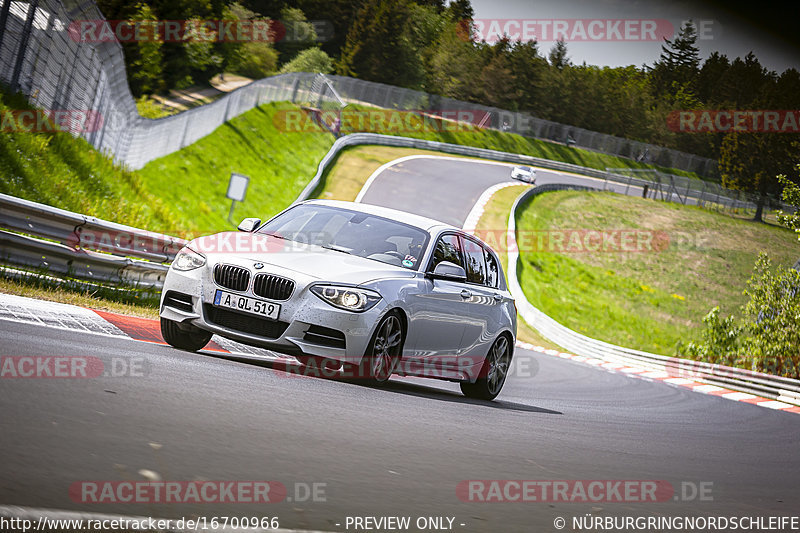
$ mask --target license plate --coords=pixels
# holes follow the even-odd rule
[[[280,304],[249,297],[226,292],[221,290],[216,290],[214,301],[215,306],[232,309],[245,313],[262,317],[274,320],[278,319],[280,312]]]

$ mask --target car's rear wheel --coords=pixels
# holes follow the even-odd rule
[[[176,348],[191,351],[198,351],[207,345],[213,334],[190,324],[179,325],[177,322],[161,317],[160,324],[162,336],[167,343]]]
[[[500,392],[510,369],[511,357],[511,345],[506,335],[501,335],[492,346],[483,364],[478,378],[474,383],[462,382],[460,386],[462,392],[466,397],[485,400],[493,400]]]
[[[381,385],[388,382],[396,367],[401,356],[404,337],[404,332],[402,322],[396,313],[392,312],[383,318],[376,329],[367,351],[358,369],[358,377],[371,384]]]

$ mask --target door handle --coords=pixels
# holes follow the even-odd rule
[[[467,298],[471,298],[472,294],[469,290],[468,290],[465,289],[461,291],[461,297],[466,299]]]
[[[502,297],[502,296],[498,294],[494,294],[493,299],[498,302],[501,302],[503,298]]]

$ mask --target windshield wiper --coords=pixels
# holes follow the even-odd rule
[[[328,246],[322,246],[323,248],[343,253],[350,255],[351,253],[350,251],[342,247],[340,247],[335,245],[332,245]]]
[[[259,232],[264,235],[270,236],[284,240],[290,240],[289,238],[282,236],[276,233],[262,232],[264,233]]]

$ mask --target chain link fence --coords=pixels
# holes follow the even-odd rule
[[[213,102],[169,117],[153,120],[140,117],[128,86],[122,48],[118,42],[81,43],[71,22],[104,19],[93,0],[33,0],[29,2],[0,0],[0,81],[27,96],[32,104],[44,110],[66,110],[76,117],[91,111],[99,118],[92,128],[82,128],[77,123],[74,129],[92,145],[133,169],[140,168],[153,159],[169,154],[207,135],[227,120],[266,102],[289,101],[319,108],[336,108],[345,103],[357,103],[389,109],[424,111],[433,116],[464,112],[480,118],[478,125],[639,160],[648,163],[695,172],[710,177],[716,172],[716,161],[686,153],[540,119],[526,114],[464,102],[413,90],[339,76],[324,77],[307,73],[284,74],[256,81]]]
[[[607,180],[611,177],[615,183],[621,183],[626,185],[625,195],[630,187],[637,187],[643,190],[643,196],[659,200],[700,206],[725,212],[755,214],[760,202],[764,213],[782,211],[791,213],[795,211],[794,207],[782,201],[780,197],[773,195],[763,195],[728,189],[717,183],[666,173],[653,169],[606,168]]]
[[[327,76],[343,100],[349,103],[360,103],[389,109],[408,110],[425,110],[432,115],[443,114],[451,116],[455,113],[464,112],[482,126],[498,130],[575,146],[611,155],[615,155],[651,164],[693,172],[710,178],[716,175],[718,165],[715,160],[676,150],[571,126],[534,117],[524,112],[514,112],[448,98],[423,92],[339,76]]]
[[[47,111],[66,111],[75,121],[92,113],[98,118],[90,125],[76,123],[69,131],[77,132],[96,148],[133,169],[140,168],[150,161],[178,150],[209,134],[227,120],[266,102],[308,100],[315,74],[280,75],[256,81],[206,105],[164,118],[152,120],[140,117],[128,86],[122,48],[118,42],[81,43],[70,26],[73,21],[104,19],[93,1],[55,0],[35,0],[28,2],[0,0],[0,82],[26,95],[32,105]]]

